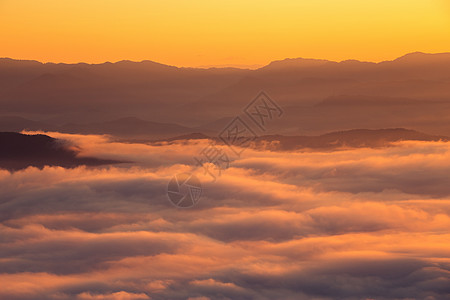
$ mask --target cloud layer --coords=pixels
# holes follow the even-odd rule
[[[106,137],[48,133],[52,136],[74,140],[83,150],[82,155],[135,162],[108,167],[64,169],[59,167],[31,168],[13,173],[0,170],[0,299],[312,299],[442,299],[450,296],[450,184],[450,142],[402,142],[393,147],[378,149],[360,149],[329,152],[277,152],[246,150],[240,158],[234,158],[229,168],[215,181],[201,168],[196,168],[193,158],[209,143],[204,140],[166,144],[160,146],[113,142]],[[198,205],[191,209],[176,209],[167,201],[166,188],[171,176],[183,172],[194,172],[203,183],[203,195]]]

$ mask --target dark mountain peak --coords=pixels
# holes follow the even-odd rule
[[[36,134],[32,135],[19,133],[15,132],[0,132],[0,139],[2,142],[2,147],[0,147],[0,151],[6,151],[7,146],[15,147],[17,145],[21,145],[22,142],[28,142],[29,145],[42,146],[42,143],[49,143],[57,140],[47,135],[41,134]],[[0,153],[5,154],[1,152]]]
[[[45,166],[51,166],[74,167],[81,165],[89,165],[93,166],[106,164],[119,163],[118,161],[97,159],[92,157],[78,157],[79,151],[77,147],[63,140],[56,139],[46,135],[41,134],[31,135],[23,134],[15,132],[0,132],[0,159],[0,168],[6,169],[12,171],[24,169],[30,166],[41,168]]]

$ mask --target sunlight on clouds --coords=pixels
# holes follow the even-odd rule
[[[80,145],[82,154],[120,158],[134,163],[96,168],[79,167],[68,170],[60,167],[30,168],[12,173],[1,170],[0,251],[0,279],[4,287],[0,292],[0,298],[37,299],[45,292],[49,299],[177,299],[208,297],[279,299],[292,298],[299,299],[373,296],[424,298],[431,295],[438,299],[445,294],[450,270],[449,251],[450,204],[448,181],[450,142],[401,142],[392,147],[373,149],[365,148],[326,152],[273,152],[248,149],[214,182],[199,172],[204,185],[204,195],[197,206],[191,209],[176,209],[167,201],[166,184],[173,174],[193,171],[191,157],[208,144],[206,140],[155,145],[121,143],[102,136],[87,136],[50,133],[50,135],[71,140]],[[422,186],[416,183],[418,171],[421,179],[431,176],[435,181]]]

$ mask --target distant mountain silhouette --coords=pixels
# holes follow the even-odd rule
[[[61,125],[52,125],[46,122],[34,121],[16,116],[0,116],[0,131],[12,131],[19,132],[24,130],[37,131],[56,131],[64,133],[99,134],[106,134],[122,138],[132,138],[136,139],[143,138],[160,138],[183,134],[192,132],[194,129],[176,124],[152,122],[133,117],[122,118],[110,121],[100,122],[95,122],[82,124],[78,123],[69,123]],[[202,131],[209,134],[214,132],[203,126]]]
[[[349,60],[340,62],[298,58],[276,61],[256,70],[232,68],[179,68],[148,61],[139,62],[123,61],[115,63],[93,64],[56,64],[0,58],[0,115],[17,116],[33,120],[43,120],[51,128],[60,128],[68,132],[81,132],[118,134],[122,137],[135,131],[135,138],[147,138],[160,130],[160,138],[193,132],[180,127],[197,128],[202,134],[206,130],[216,130],[222,120],[236,116],[263,89],[284,108],[283,118],[271,123],[267,133],[279,133],[285,135],[321,134],[326,132],[359,128],[407,128],[439,135],[450,135],[450,53],[430,54],[417,52],[405,55],[394,60],[377,63]],[[120,119],[131,117],[163,124],[180,124],[167,126]],[[32,128],[44,125],[28,123]]]
[[[325,150],[331,150],[347,148],[374,148],[391,146],[393,142],[406,141],[449,141],[450,137],[432,135],[402,128],[391,128],[387,129],[369,130],[371,129],[356,129],[345,131],[333,132],[317,136],[296,136],[268,135],[260,136],[252,143],[251,148],[278,151],[298,150],[302,149]],[[165,139],[166,142],[173,142],[185,140],[206,139],[213,140],[220,144],[224,143],[216,137],[212,137],[197,133],[191,134]]]
[[[136,138],[155,137],[161,137],[170,136],[192,132],[192,129],[187,127],[175,124],[153,122],[149,121],[145,121],[134,117],[127,117],[111,121],[90,123],[86,124],[66,124],[58,127],[58,130],[62,132],[72,133],[95,134],[108,134],[120,137]]]
[[[380,129],[376,130],[362,129],[356,129],[347,131],[333,132],[318,136],[283,136],[279,135],[265,136],[258,138],[255,143],[255,148],[265,148],[273,150],[280,150],[315,149],[321,149],[326,150],[346,148],[374,148],[390,146],[395,142],[404,141],[449,141],[449,137],[430,135],[412,130],[401,128],[396,128],[392,129]]]
[[[81,165],[95,166],[107,164],[120,163],[117,161],[100,159],[91,157],[78,157],[78,152],[76,148],[70,146],[63,141],[44,135],[28,135],[12,132],[0,132],[0,168],[6,169],[12,171],[23,169],[29,166],[34,166],[40,168],[47,166],[60,166],[68,168],[75,167]]]

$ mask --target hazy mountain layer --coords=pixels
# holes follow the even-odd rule
[[[121,130],[123,134],[141,130],[145,134],[154,130],[142,126],[137,122],[121,122],[120,129],[110,129],[116,125],[110,123],[106,128],[103,123],[130,117],[165,124],[178,124],[185,127],[197,127],[213,131],[221,130],[226,124],[226,120],[242,113],[243,108],[255,97],[260,90],[265,90],[285,110],[282,118],[271,123],[267,134],[309,135],[358,128],[408,128],[440,135],[450,135],[450,53],[434,54],[412,53],[392,61],[373,63],[354,61],[333,62],[324,60],[292,59],[277,61],[257,70],[226,68],[197,69],[168,66],[148,61],[138,62],[123,61],[115,63],[93,64],[44,64],[33,61],[20,61],[9,59],[0,59],[0,114],[4,116],[17,116],[46,123],[51,126],[65,126],[64,130],[74,132],[116,133]],[[170,125],[171,129],[153,127],[167,137],[188,132]]]

